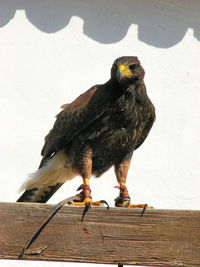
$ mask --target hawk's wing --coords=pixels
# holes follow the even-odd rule
[[[81,95],[71,103],[62,106],[63,110],[59,113],[53,127],[48,134],[45,139],[45,143],[41,153],[44,159],[49,157],[53,154],[63,147],[62,146],[67,144],[82,130],[88,126],[97,119],[104,113],[108,106],[113,100],[113,96],[110,91],[105,87],[100,85],[93,87]]]
[[[94,121],[100,117],[105,111],[108,106],[115,98],[105,85],[103,86],[99,85],[93,87],[81,95],[75,100],[71,103],[62,106],[63,110],[59,113],[52,129],[46,137],[44,146],[42,150],[42,154],[43,158],[40,164],[39,168],[40,168],[61,148],[63,144],[65,145],[71,141],[80,131],[90,125]],[[26,190],[18,200],[18,202],[39,202],[43,203],[47,202],[50,197],[62,186],[62,183],[56,183],[55,185],[49,186],[42,188],[35,188],[28,190]]]

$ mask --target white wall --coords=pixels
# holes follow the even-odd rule
[[[110,68],[114,59],[123,55],[135,55],[139,57],[146,71],[145,80],[149,95],[156,107],[157,113],[157,120],[148,138],[142,147],[135,152],[128,179],[128,187],[132,197],[132,201],[136,203],[148,203],[157,208],[184,209],[199,209],[200,205],[200,92],[199,84],[200,64],[200,23],[199,18],[200,2],[193,0],[145,0],[138,1],[134,0],[72,0],[42,1],[12,0],[6,1],[0,0],[0,119],[1,131],[0,146],[1,150],[0,157],[1,174],[0,201],[15,201],[19,197],[17,190],[28,174],[36,170],[40,160],[40,151],[43,144],[43,139],[53,124],[55,115],[59,112],[60,105],[71,101],[80,94],[96,83],[103,83],[109,79]],[[112,205],[118,191],[113,188],[116,184],[115,173],[111,170],[99,179],[95,179],[91,182],[94,199],[105,199]],[[61,188],[49,203],[54,203],[73,194],[81,182],[79,177]],[[1,266],[58,266],[85,266],[66,263],[37,263],[0,261]]]

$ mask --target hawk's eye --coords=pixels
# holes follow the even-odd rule
[[[130,66],[129,64],[129,68],[132,72],[133,71],[136,69],[137,65],[135,64],[131,64]]]

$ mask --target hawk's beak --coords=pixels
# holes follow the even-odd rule
[[[128,77],[133,75],[133,74],[127,65],[125,65],[121,64],[121,66],[120,64],[118,68],[119,72],[120,78],[124,77]]]

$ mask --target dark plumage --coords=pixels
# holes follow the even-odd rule
[[[93,175],[98,177],[114,165],[117,179],[119,184],[120,192],[120,197],[116,200],[116,204],[123,205],[123,201],[129,199],[129,195],[125,186],[128,170],[133,153],[145,140],[153,124],[155,117],[155,110],[153,105],[147,95],[145,85],[143,81],[144,75],[144,71],[137,57],[122,57],[115,60],[112,67],[110,80],[104,84],[100,85],[96,85],[81,95],[71,103],[62,106],[63,110],[58,114],[54,126],[45,139],[45,144],[42,150],[42,154],[43,158],[41,162],[40,167],[31,180],[24,184],[25,193],[17,201],[46,202],[53,194],[66,180],[70,180],[77,175],[83,176],[83,199],[92,197],[84,187],[89,187],[88,179]]]

